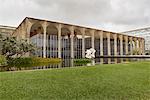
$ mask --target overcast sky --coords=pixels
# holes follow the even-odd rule
[[[144,27],[149,27],[150,25],[150,0],[0,0],[0,25],[18,26],[21,22],[26,16],[55,21],[65,22],[68,23],[80,25],[97,28],[116,32],[120,32]]]

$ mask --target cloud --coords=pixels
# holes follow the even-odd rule
[[[114,31],[123,31],[141,27],[145,27],[149,25],[150,21],[150,9],[149,4],[150,6],[150,1],[148,0],[79,0],[28,0],[0,0],[1,4],[0,5],[0,14],[1,12],[0,20],[0,24],[17,26],[26,16],[40,18],[44,19],[53,20],[70,23],[94,27],[107,30]]]

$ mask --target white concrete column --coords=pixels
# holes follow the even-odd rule
[[[137,48],[139,52],[138,56],[139,55],[141,55],[140,43],[140,39],[138,37],[137,40]]]
[[[142,50],[141,43],[141,39],[140,38],[138,39],[139,43],[139,47],[140,55],[142,54]]]
[[[137,39],[136,38],[132,39],[134,40],[134,45],[133,50],[137,50]]]
[[[136,46],[139,51],[139,39],[137,37],[137,46]]]
[[[146,40],[142,39],[142,55],[145,55],[145,41]]]
[[[110,41],[111,43],[110,38],[110,34],[112,33],[107,33],[107,38],[108,50],[108,56],[111,56],[111,44]],[[111,58],[108,58],[108,64],[112,63],[111,62]]]
[[[114,39],[114,55],[117,56],[118,55],[117,52],[117,34],[115,34],[113,35]]]
[[[74,58],[74,27],[72,26],[70,27],[71,35],[71,58]]]
[[[140,38],[138,39],[139,45],[139,50],[140,56],[142,54],[141,47],[141,39]]]
[[[100,36],[100,55],[103,56],[103,31],[99,32]]]
[[[128,36],[126,36],[125,39],[125,50],[127,56],[128,53]]]
[[[44,33],[43,44],[43,57],[46,58],[46,34],[47,22],[46,21],[42,24]]]
[[[117,56],[118,55],[117,50],[117,34],[115,34],[113,35],[114,41],[114,56]],[[117,58],[114,58],[115,63],[117,63]]]
[[[140,55],[144,54],[143,53],[143,49],[142,38],[140,38],[139,41],[139,45]],[[144,47],[144,49],[145,49],[145,48]]]
[[[60,23],[58,26],[58,58],[61,58],[61,27],[62,27]]]
[[[130,39],[130,54],[133,55],[133,41],[131,36]]]
[[[85,58],[85,28],[83,28],[81,29],[82,37],[82,58]]]
[[[123,53],[123,35],[118,36],[120,37],[120,54],[122,57]]]
[[[94,50],[94,35],[95,31],[93,30],[91,30],[91,39],[92,37],[91,42],[92,47]]]
[[[100,56],[103,56],[103,31],[101,31],[98,33],[100,37]],[[103,64],[104,60],[103,58],[100,58],[100,63]]]
[[[111,56],[111,52],[110,45],[110,33],[107,33],[107,47],[108,51],[107,49],[108,53],[107,52],[108,56]]]

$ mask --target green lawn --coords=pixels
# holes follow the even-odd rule
[[[32,71],[10,72],[1,72],[0,75],[0,100],[150,100],[150,62],[135,62],[131,63],[121,64],[103,65],[99,65],[92,67],[82,67],[68,68],[60,69],[44,70]]]

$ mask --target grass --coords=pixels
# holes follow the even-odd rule
[[[0,75],[0,100],[150,100],[150,62],[133,62],[131,63],[121,64],[103,65],[99,65],[91,67],[82,67],[58,69],[46,70],[31,71],[11,72],[1,72]]]

